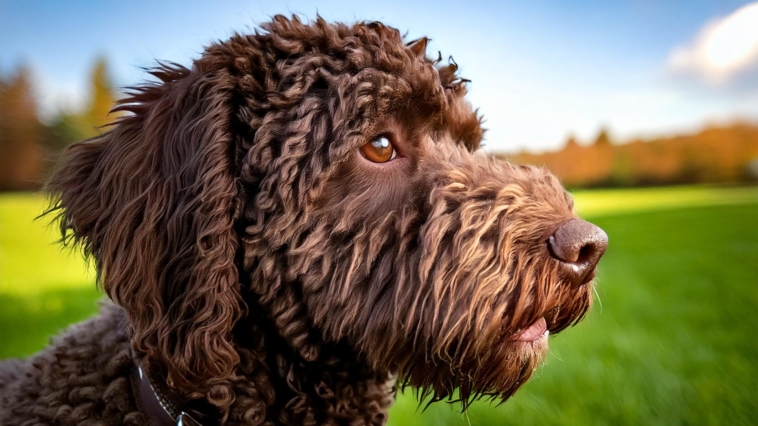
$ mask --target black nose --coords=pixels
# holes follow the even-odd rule
[[[573,284],[578,285],[584,284],[594,278],[594,271],[608,244],[608,237],[602,229],[590,223],[580,219],[573,219],[560,226],[548,240],[548,247],[552,256],[566,265],[567,273]]]

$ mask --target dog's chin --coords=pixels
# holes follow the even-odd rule
[[[482,397],[497,399],[504,401],[510,397],[525,383],[529,380],[537,369],[542,365],[544,357],[548,349],[548,340],[549,336],[548,323],[545,318],[541,317],[530,325],[513,333],[502,336],[499,342],[493,342],[492,346],[479,355],[476,360],[470,360],[464,364],[467,366],[457,371],[455,380],[461,402],[464,408],[472,401]]]
[[[490,397],[504,401],[513,395],[523,384],[529,380],[537,369],[542,365],[549,346],[549,337],[554,326],[560,329],[565,328],[565,324],[555,323],[557,308],[539,318],[530,324],[517,330],[504,333],[499,342],[494,344],[478,364],[475,371],[463,372],[463,376],[473,379],[458,384],[461,399],[465,407],[474,399],[481,397]],[[581,318],[581,313],[567,321],[572,322]]]
[[[529,339],[514,340],[510,339],[503,342],[500,348],[496,348],[488,359],[477,367],[477,371],[465,375],[474,379],[469,383],[461,383],[459,387],[460,397],[465,406],[473,400],[482,397],[489,397],[503,401],[507,400],[524,384],[529,380],[537,369],[542,365],[544,357],[548,349],[548,337],[549,333],[546,329],[542,334]]]

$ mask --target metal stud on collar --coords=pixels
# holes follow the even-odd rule
[[[184,412],[181,412],[177,417],[177,421],[176,425],[178,426],[202,426],[200,423],[189,414]],[[185,420],[185,418],[190,421],[185,425],[184,418]]]

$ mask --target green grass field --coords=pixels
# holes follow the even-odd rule
[[[499,407],[483,402],[476,403],[463,414],[458,405],[438,403],[423,411],[410,393],[400,396],[390,415],[390,425],[609,425],[628,424],[653,425],[704,424],[746,425],[758,423],[758,194],[758,188],[681,187],[656,189],[587,191],[575,194],[579,212],[605,229],[610,238],[609,250],[601,263],[595,308],[584,322],[551,339],[551,351],[544,366],[517,395]],[[55,231],[45,229],[43,221],[31,221],[43,208],[43,200],[36,194],[0,194],[0,358],[28,355],[40,349],[59,328],[93,314],[98,297],[92,272],[75,253],[61,253],[54,243]]]

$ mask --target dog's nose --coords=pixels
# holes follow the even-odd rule
[[[566,265],[569,276],[573,284],[580,285],[588,282],[593,278],[596,266],[607,248],[608,240],[607,234],[600,228],[586,221],[579,219],[572,219],[559,227],[548,240],[548,247],[552,256]]]

